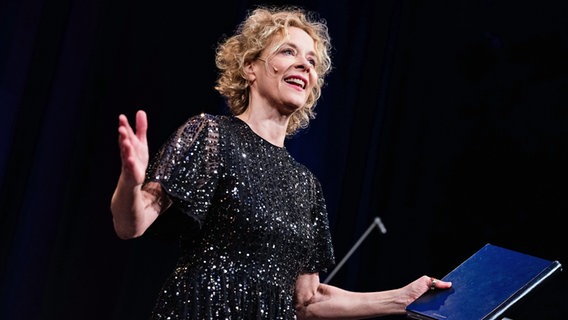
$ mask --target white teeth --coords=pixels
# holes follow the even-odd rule
[[[289,78],[284,81],[291,83],[295,83],[299,85],[303,88],[305,88],[305,82],[303,80],[296,78]]]

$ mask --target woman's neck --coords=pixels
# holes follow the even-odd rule
[[[251,129],[254,132],[259,136],[274,145],[279,147],[283,147],[285,138],[288,121],[288,117],[280,115],[276,116],[258,112],[253,112],[248,109],[237,117],[246,123]]]

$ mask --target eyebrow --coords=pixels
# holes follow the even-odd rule
[[[298,51],[298,46],[293,43],[289,42],[285,42],[281,44],[277,49],[278,50],[285,46],[289,46],[293,48]],[[319,61],[318,57],[315,51],[311,50],[307,52],[307,55],[311,56],[315,58]]]

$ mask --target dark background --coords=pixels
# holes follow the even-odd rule
[[[385,235],[374,229],[330,282],[346,289],[365,291],[398,288],[424,274],[441,277],[488,242],[547,259],[568,263],[566,240],[568,137],[568,2],[545,0],[422,1],[418,0],[344,1],[298,1],[327,20],[332,38],[334,68],[316,109],[318,115],[309,128],[287,142],[290,152],[321,179],[327,200],[337,259],[341,260],[378,215],[388,229]],[[226,111],[214,88],[214,46],[224,35],[229,35],[256,1],[208,2],[125,0],[2,0],[0,6],[0,319],[147,319],[161,283],[172,268],[178,249],[152,239],[119,240],[113,232],[109,203],[120,169],[117,141],[117,116],[123,112],[133,119],[136,109],[143,108],[148,112],[151,153],[189,116],[202,112],[221,113]],[[508,316],[517,319],[568,319],[567,277],[564,271],[517,304]]]

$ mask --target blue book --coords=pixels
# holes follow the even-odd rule
[[[492,320],[504,316],[505,311],[556,272],[562,270],[560,262],[548,260],[493,245],[488,243],[441,279],[452,282],[452,288],[445,290],[435,290],[427,292],[409,305],[406,309],[408,317],[414,319],[429,320],[433,319],[442,320]]]

